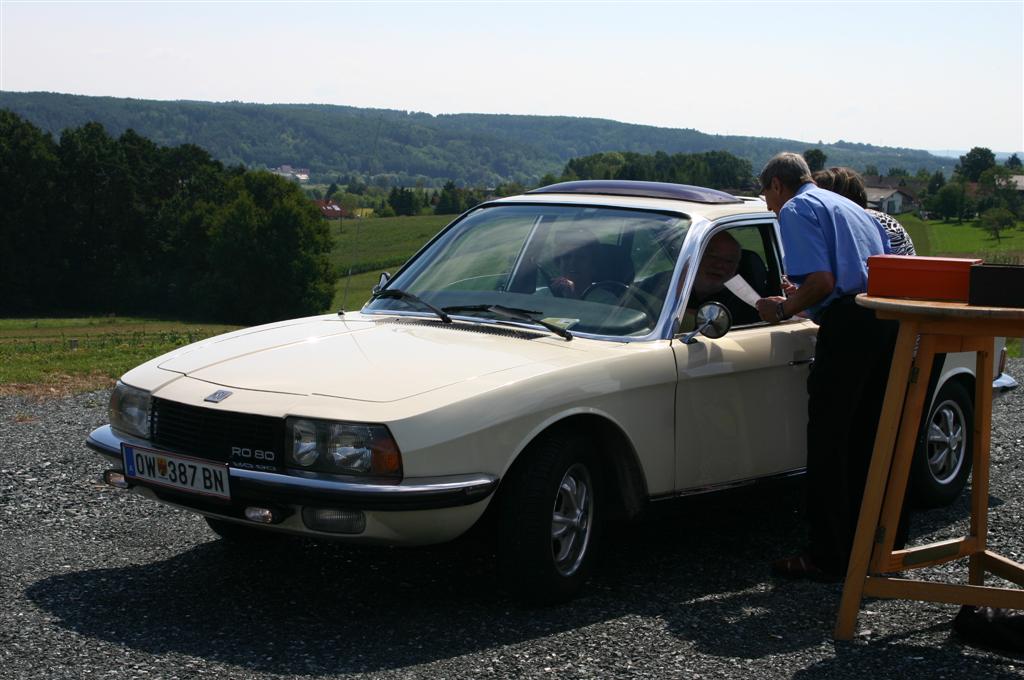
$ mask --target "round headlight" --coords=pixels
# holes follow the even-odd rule
[[[317,447],[317,428],[313,422],[306,420],[297,420],[292,425],[293,440],[292,444],[291,457],[296,464],[305,467],[313,466],[319,456],[319,451]]]
[[[373,452],[369,445],[372,435],[369,428],[343,424],[332,424],[330,432],[330,437],[327,449],[327,457],[331,464],[340,470],[358,472],[367,472],[371,470],[372,464]]]

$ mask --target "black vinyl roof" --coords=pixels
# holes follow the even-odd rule
[[[544,194],[548,193],[606,195],[625,196],[681,200],[709,204],[736,204],[744,202],[740,198],[718,190],[696,186],[662,182],[621,180],[581,180],[554,184],[531,190],[527,194]]]

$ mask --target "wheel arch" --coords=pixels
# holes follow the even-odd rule
[[[608,490],[610,503],[606,510],[612,518],[629,519],[636,517],[645,507],[648,497],[646,478],[636,450],[627,434],[618,424],[603,414],[590,411],[569,414],[544,425],[528,438],[501,479],[509,478],[517,467],[527,464],[532,444],[546,436],[553,435],[582,437],[587,443],[588,449],[596,454]],[[502,494],[503,489],[500,483],[496,495]]]
[[[947,374],[941,375],[938,381],[928,395],[928,407],[925,417],[930,413],[935,404],[935,401],[939,393],[944,386],[951,383],[958,383],[964,387],[973,400],[975,396],[975,385],[976,379],[974,374],[969,368],[959,368],[951,371]]]

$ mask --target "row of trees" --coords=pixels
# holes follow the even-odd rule
[[[670,155],[660,150],[652,154],[642,154],[631,152],[613,152],[599,153],[569,160],[559,181],[569,181],[579,179],[616,179],[673,182],[721,189],[744,190],[753,188],[753,170],[749,161],[724,151],[711,151],[699,153],[678,153]],[[546,179],[554,179],[549,176],[542,179],[541,184]]]
[[[960,158],[953,175],[949,181],[930,184],[923,203],[927,210],[939,215],[946,221],[956,220],[958,224],[965,218],[978,215],[980,225],[999,239],[1001,231],[1011,227],[1024,216],[1024,205],[1014,179],[1015,174],[1021,173],[1022,163],[1016,154],[1011,155],[1003,165],[997,165],[993,151],[983,147],[975,147]]]
[[[154,314],[242,323],[267,321],[326,310],[332,298],[335,275],[329,263],[330,235],[317,210],[294,183],[266,172],[250,172],[239,166],[226,168],[197,146],[162,147],[130,130],[114,139],[96,122],[63,131],[58,140],[10,111],[0,111],[0,244],[0,314],[107,313]]]

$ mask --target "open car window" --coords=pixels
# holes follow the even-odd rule
[[[493,205],[477,210],[450,227],[388,283],[386,288],[403,290],[455,316],[490,318],[485,306],[493,305],[530,311],[576,333],[615,336],[645,336],[654,330],[663,308],[670,281],[690,220],[677,214],[587,206],[521,205]],[[397,299],[377,299],[367,305],[366,311],[393,310],[422,312],[414,303]]]
[[[733,327],[739,328],[763,323],[752,303],[762,297],[781,294],[781,277],[771,224],[737,226],[715,232],[703,244],[696,274],[687,299],[681,330],[693,330],[696,309],[702,304],[713,301],[723,304],[730,312]]]

